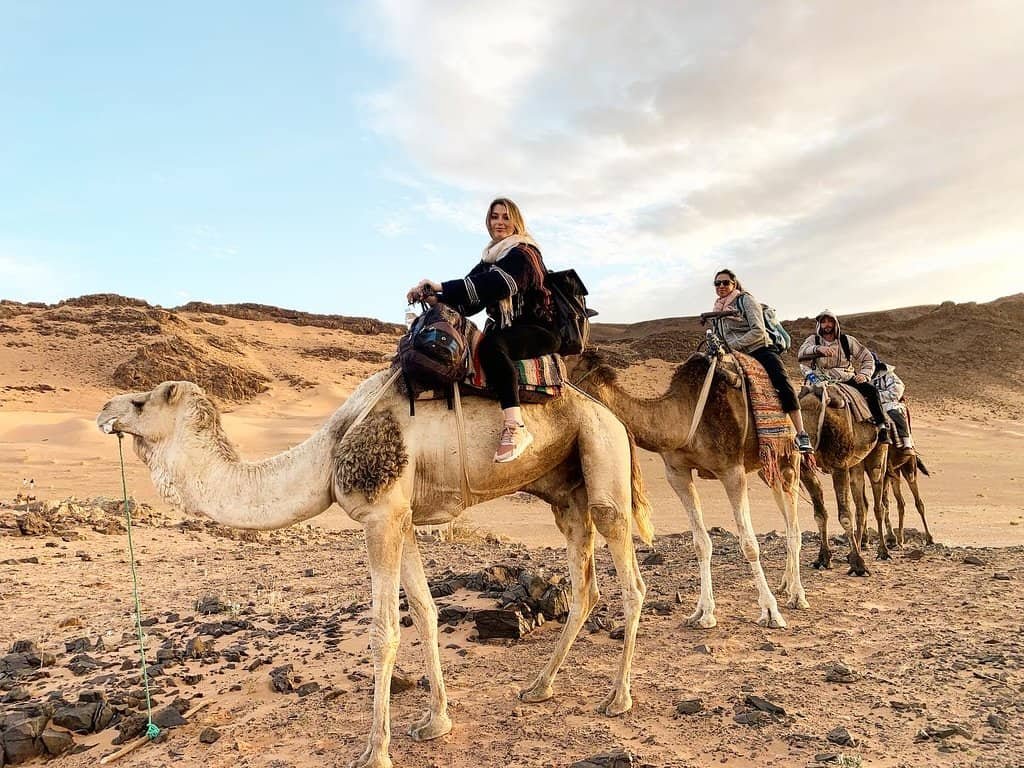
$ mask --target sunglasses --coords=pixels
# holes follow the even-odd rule
[[[714,280],[714,287],[725,287],[733,284],[733,280]]]

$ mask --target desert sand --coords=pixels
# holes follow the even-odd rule
[[[554,700],[528,707],[514,697],[549,654],[558,628],[554,621],[516,642],[476,642],[471,620],[446,628],[441,643],[456,730],[436,742],[415,745],[401,733],[426,702],[422,688],[395,694],[392,756],[397,766],[561,766],[615,749],[630,749],[638,766],[851,764],[1021,766],[1024,539],[1024,395],[1022,342],[1005,331],[1024,323],[1024,295],[982,305],[941,305],[854,316],[845,327],[897,365],[912,401],[916,441],[933,474],[920,482],[936,547],[914,539],[865,579],[810,569],[818,539],[809,504],[801,503],[804,578],[811,609],[786,611],[788,630],[760,629],[749,571],[735,543],[733,518],[719,483],[699,480],[708,526],[717,526],[713,567],[720,624],[710,631],[682,627],[696,599],[697,577],[686,517],[656,455],[642,453],[642,467],[654,508],[656,558],[642,568],[649,590],[634,670],[634,710],[615,721],[594,714],[618,654],[605,626],[584,630],[562,673]],[[103,689],[111,698],[138,684],[126,536],[79,520],[33,535],[18,535],[19,492],[45,502],[121,497],[117,441],[95,429],[94,415],[111,395],[173,378],[196,379],[219,399],[227,432],[248,460],[274,455],[310,435],[366,375],[385,366],[400,329],[376,321],[308,316],[270,308],[191,306],[170,311],[117,297],[85,297],[53,307],[0,302],[0,513],[8,523],[0,531],[0,653],[25,639],[54,654],[56,662],[28,682],[0,676],[6,718],[59,692],[70,703],[84,690]],[[209,622],[242,617],[249,626],[212,641],[209,658],[170,662],[155,681],[161,708],[176,699],[213,700],[197,717],[118,765],[342,766],[360,752],[369,717],[370,668],[366,648],[369,584],[359,530],[337,507],[292,530],[243,536],[187,518],[157,498],[146,471],[124,441],[128,494],[152,507],[134,533],[140,572],[151,664],[158,647],[181,649]],[[513,562],[551,574],[564,573],[564,546],[544,503],[516,495],[475,507],[464,514],[453,542],[439,542],[423,531],[422,543],[431,581],[491,564]],[[639,394],[656,395],[700,336],[692,317],[594,329],[600,344],[620,358],[626,382]],[[778,584],[782,565],[781,520],[764,485],[751,477],[752,515],[770,582]],[[84,752],[56,757],[57,765],[93,765],[118,733],[116,725],[73,740]],[[320,688],[307,696],[272,691],[268,671],[286,664]],[[84,636],[99,667],[76,676],[65,643]],[[786,710],[748,724],[733,719],[751,708],[747,695],[762,696]],[[619,595],[604,552],[599,562],[605,609],[613,622]],[[416,680],[422,666],[412,629],[405,629],[399,663]],[[211,594],[223,602],[221,616],[196,616],[196,601]],[[837,661],[851,668],[851,682],[825,682]],[[457,593],[440,602],[483,605],[475,595]],[[679,714],[678,703],[700,698],[697,714]],[[788,323],[796,339],[810,331],[807,319]],[[214,744],[198,740],[206,726],[222,734]],[[985,340],[988,366],[975,364],[979,340]],[[11,698],[13,688],[23,689],[28,703]],[[907,527],[921,527],[911,507]]]

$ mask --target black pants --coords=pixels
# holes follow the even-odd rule
[[[778,394],[784,412],[789,413],[799,410],[797,394],[786,373],[784,365],[778,353],[767,347],[761,347],[748,353],[757,360],[765,369],[773,386]]]
[[[550,330],[542,326],[528,323],[517,323],[507,328],[493,328],[485,333],[479,345],[479,360],[489,387],[498,395],[502,409],[520,405],[518,374],[514,362],[556,352],[561,344],[558,337]]]
[[[885,416],[882,408],[878,391],[874,385],[869,381],[857,383],[852,379],[845,383],[856,389],[864,395],[876,424],[876,425],[881,426],[886,424]]]

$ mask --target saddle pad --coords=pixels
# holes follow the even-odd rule
[[[543,397],[554,397],[560,395],[566,378],[566,372],[561,356],[553,353],[539,357],[515,361],[521,393]],[[485,375],[479,361],[479,344],[484,334],[471,322],[467,323],[466,334],[469,358],[468,363],[469,372],[464,381],[466,385],[475,389],[484,390],[488,389]]]
[[[837,391],[844,400],[852,415],[855,421],[867,421],[872,419],[871,411],[866,399],[863,394],[853,387],[842,383],[830,385],[830,389]]]

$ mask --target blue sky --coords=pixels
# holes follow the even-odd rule
[[[0,298],[49,301],[93,292],[117,292],[170,307],[191,300],[265,303],[306,310],[401,320],[405,289],[422,277],[447,280],[470,269],[484,244],[483,215],[487,200],[503,194],[518,199],[551,267],[575,266],[589,284],[602,320],[621,322],[701,312],[713,300],[711,273],[728,264],[760,299],[776,304],[785,318],[813,313],[826,304],[840,313],[946,300],[985,300],[1024,289],[1024,161],[1017,136],[1024,119],[1021,10],[1015,3],[866,5],[730,2],[712,4],[579,2],[485,4],[383,0],[363,3],[114,3],[0,2]]]

